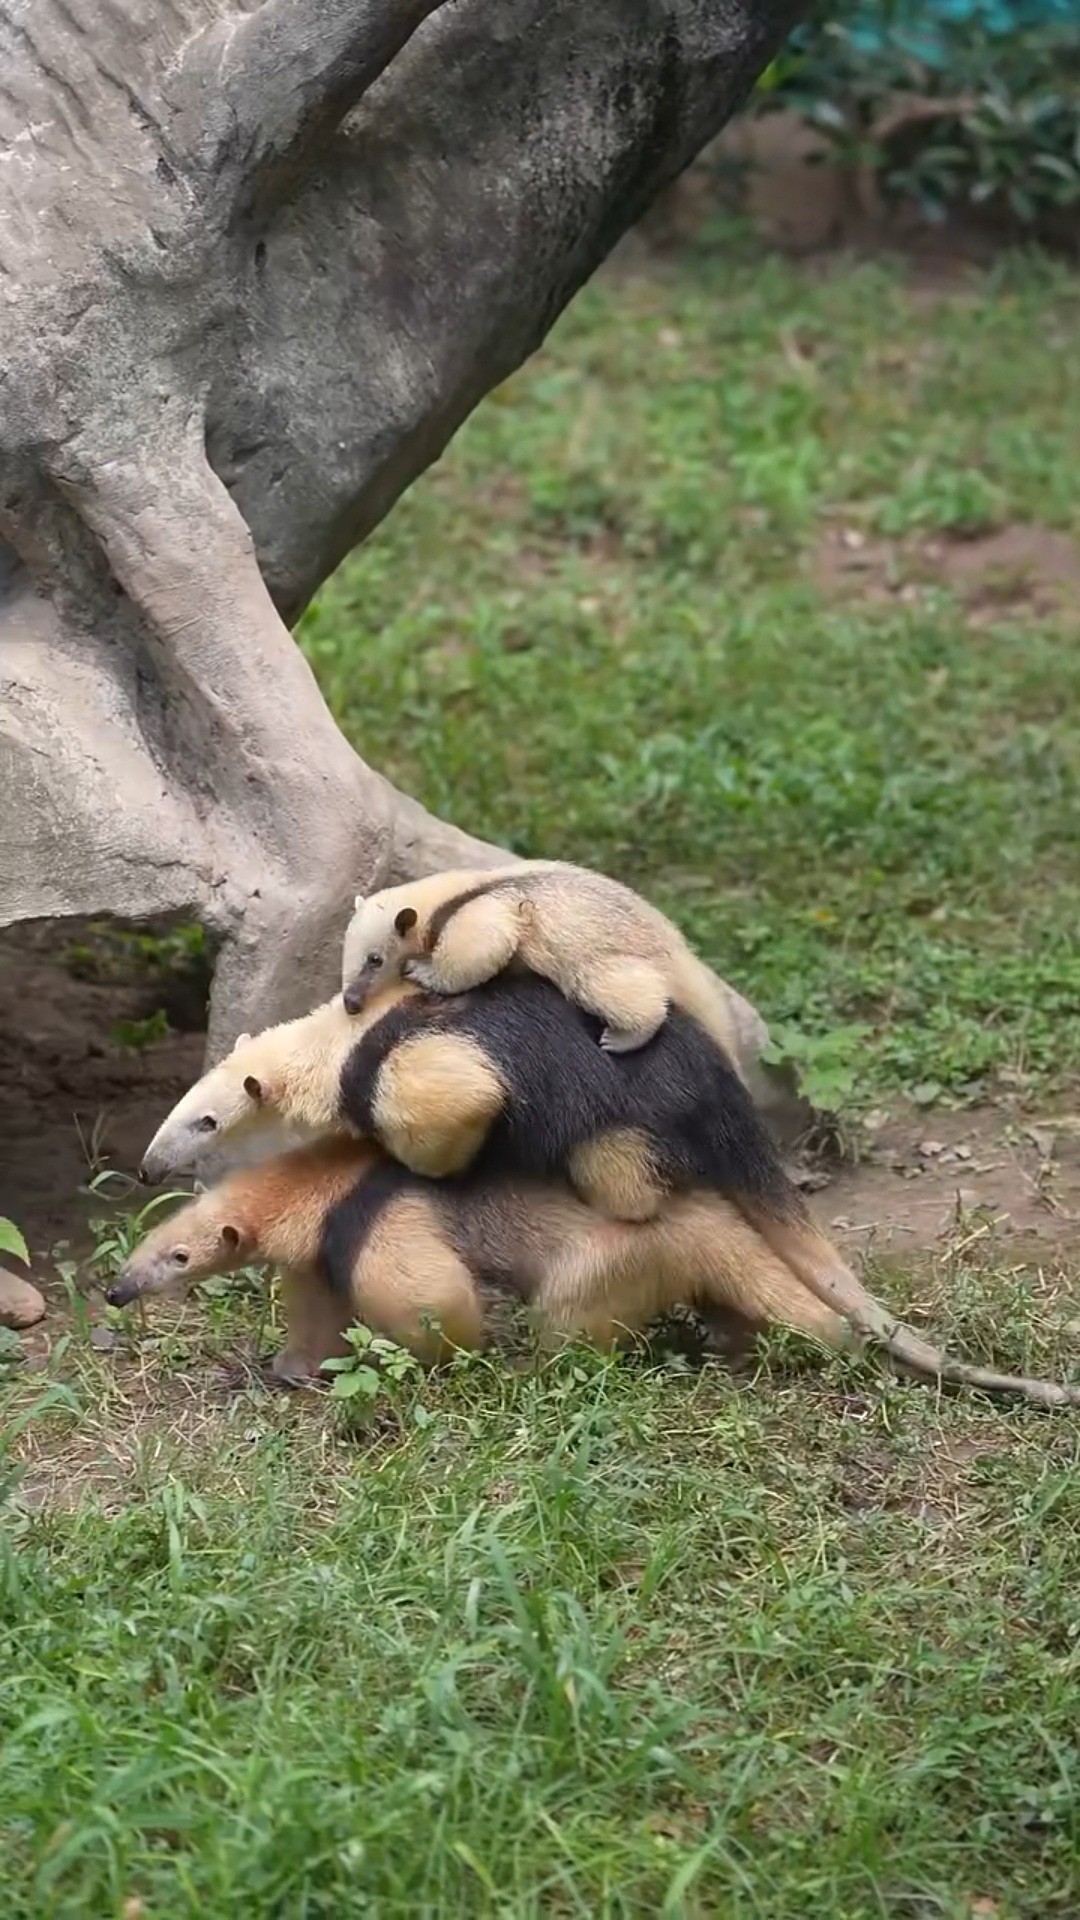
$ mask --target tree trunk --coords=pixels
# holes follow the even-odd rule
[[[201,921],[220,944],[211,1008],[212,1053],[238,1031],[299,1012],[336,985],[341,934],[353,894],[441,867],[507,857],[433,817],[365,766],[338,732],[286,627],[318,584],[439,452],[479,399],[523,361],[610,246],[735,109],[801,9],[754,0],[269,0],[243,11],[200,0],[0,0],[0,924],[25,917],[182,915]],[[748,1058],[762,1042],[762,1023],[742,1001]]]

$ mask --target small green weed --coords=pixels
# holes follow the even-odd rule
[[[423,1427],[431,1418],[420,1396],[424,1371],[412,1353],[360,1324],[350,1329],[347,1335],[352,1351],[348,1356],[323,1361],[323,1371],[332,1377],[329,1398],[344,1432],[367,1432],[373,1422],[389,1416],[407,1426]]]
[[[852,1103],[858,1086],[862,1045],[872,1030],[868,1024],[853,1023],[821,1033],[810,1033],[786,1023],[775,1023],[770,1030],[770,1042],[761,1055],[768,1062],[795,1067],[800,1090],[815,1108],[824,1114],[835,1114]]]
[[[0,1216],[0,1254],[13,1255],[26,1265],[30,1265],[30,1257],[24,1236],[15,1223],[6,1217]]]
[[[138,1019],[121,1019],[115,1022],[110,1031],[110,1037],[115,1044],[138,1051],[168,1037],[170,1029],[167,1015],[164,1009],[156,1009],[152,1015]]]
[[[190,1191],[178,1190],[159,1191],[132,1213],[119,1209],[107,1215],[95,1216],[88,1222],[94,1245],[92,1268],[98,1284],[104,1284],[118,1273],[160,1212],[191,1198]],[[113,1194],[118,1198],[130,1195],[133,1183],[128,1177],[113,1170],[106,1169],[93,1177],[87,1184],[86,1191],[96,1197],[106,1197]]]
[[[357,1325],[348,1331],[347,1337],[353,1350],[351,1355],[323,1361],[323,1371],[334,1376],[331,1388],[331,1399],[338,1402],[348,1402],[360,1397],[368,1402],[405,1384],[412,1384],[421,1376],[422,1368],[410,1352],[362,1325]]]

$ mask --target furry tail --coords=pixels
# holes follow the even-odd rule
[[[918,1375],[943,1382],[979,1388],[989,1393],[1020,1395],[1031,1403],[1048,1407],[1080,1405],[1080,1387],[1043,1379],[997,1372],[948,1357],[897,1318],[865,1288],[826,1237],[814,1225],[799,1196],[795,1195],[797,1206],[786,1219],[777,1217],[749,1195],[738,1195],[738,1203],[745,1216],[802,1283],[819,1299],[848,1320],[866,1341],[882,1346],[896,1362]]]
[[[672,998],[676,1004],[710,1034],[742,1077],[745,1078],[743,1058],[744,1040],[727,993],[716,975],[687,946],[675,956]]]

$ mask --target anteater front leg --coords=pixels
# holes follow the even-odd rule
[[[386,1151],[414,1172],[436,1180],[463,1171],[477,1154],[493,1121],[503,1106],[506,1091],[497,1070],[477,1042],[464,1035],[420,1031],[396,1046],[379,1070],[372,1109],[373,1130]]]
[[[280,1293],[287,1331],[287,1346],[273,1358],[270,1369],[279,1385],[296,1388],[307,1385],[317,1378],[323,1360],[346,1355],[350,1349],[344,1333],[355,1317],[351,1301],[336,1296],[319,1273],[282,1268],[279,1278]]]
[[[513,898],[487,894],[468,902],[452,916],[436,941],[430,954],[411,959],[405,970],[409,979],[431,991],[444,994],[463,992],[485,983],[506,969],[518,948],[520,936],[518,903]]]

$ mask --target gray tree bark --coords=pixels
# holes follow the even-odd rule
[[[239,1030],[298,1013],[336,985],[341,934],[353,894],[446,866],[507,856],[434,819],[360,761],[336,728],[287,628],[316,586],[439,452],[479,399],[523,361],[610,246],[734,111],[801,9],[761,0],[266,0],[0,0],[0,925],[25,917],[183,915],[201,921],[220,944],[210,1017],[212,1053]],[[741,1001],[749,1062],[764,1029]]]

